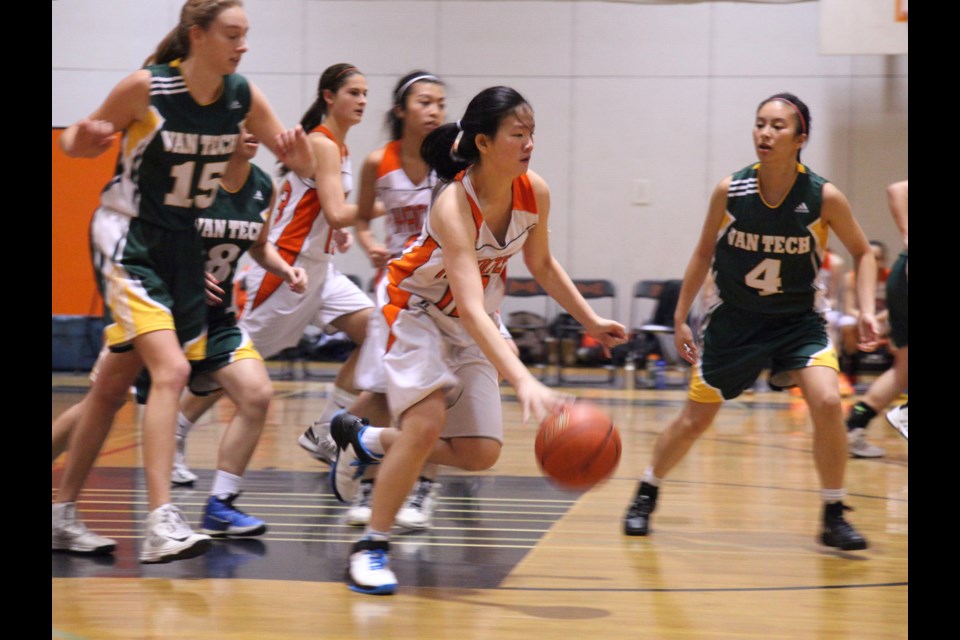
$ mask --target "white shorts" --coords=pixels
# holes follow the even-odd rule
[[[356,369],[354,383],[355,388],[376,393],[387,393],[387,379],[384,367],[384,358],[389,330],[382,310],[388,300],[386,291],[387,279],[382,277],[377,283],[374,292],[375,311],[371,313],[368,323],[365,341],[361,347]],[[502,336],[506,339],[513,339],[503,321],[502,317],[498,314],[499,329]]]
[[[253,305],[267,271],[258,265],[253,265],[246,277],[248,294],[246,307],[239,322],[242,328],[248,332],[258,352],[265,358],[273,357],[282,350],[297,345],[309,325],[322,326],[330,324],[338,318],[373,306],[372,301],[355,283],[335,269],[330,260],[316,261],[300,257],[293,264],[305,269],[308,277],[308,289],[303,295],[292,291],[284,282],[254,309]]]
[[[382,310],[386,302],[386,292],[387,278],[380,278],[373,292],[375,307],[368,320],[365,340],[361,346],[354,377],[354,385],[356,389],[369,391],[382,394],[387,392],[387,382],[384,367],[384,356],[386,349],[387,337],[389,333]]]
[[[397,421],[406,410],[437,390],[444,390],[449,410],[441,437],[487,437],[503,443],[503,424],[498,372],[462,327],[457,319],[442,315],[434,307],[432,314],[421,308],[401,310],[392,326],[393,344],[383,359],[388,401],[393,419]]]

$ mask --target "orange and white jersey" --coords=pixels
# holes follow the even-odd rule
[[[277,200],[272,217],[269,239],[278,249],[282,257],[290,264],[299,256],[318,261],[329,260],[334,251],[333,231],[322,214],[314,180],[302,178],[290,171],[281,183],[277,193]],[[352,188],[352,172],[348,148],[344,145],[340,147],[341,175],[344,193],[348,196]],[[336,142],[331,132],[321,124],[310,132],[321,133]]]
[[[383,156],[378,166],[374,186],[376,195],[385,208],[385,244],[392,257],[398,257],[409,242],[420,234],[426,214],[430,206],[432,190],[437,183],[436,173],[432,170],[422,182],[414,184],[402,167],[400,155],[400,141],[392,141],[383,148]]]
[[[487,313],[492,315],[496,313],[504,296],[507,263],[509,258],[520,251],[531,229],[538,223],[537,203],[529,177],[523,175],[514,180],[511,217],[503,243],[499,242],[484,221],[469,175],[462,173],[455,180],[463,185],[476,227],[475,247],[484,288],[484,307]],[[403,309],[428,303],[445,316],[457,317],[458,313],[444,268],[442,249],[435,239],[428,211],[421,234],[400,256],[389,263],[387,292],[389,301],[383,310],[389,323]]]

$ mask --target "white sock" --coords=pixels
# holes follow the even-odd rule
[[[334,386],[333,390],[317,422],[322,424],[330,422],[334,414],[343,409],[349,409],[357,399],[358,396],[347,391],[339,387]]]
[[[179,438],[185,438],[190,430],[193,426],[194,422],[187,419],[182,412],[178,412],[177,417],[177,427],[176,436]]]
[[[369,452],[378,456],[383,456],[385,451],[382,445],[380,437],[385,428],[380,427],[367,426],[363,431],[360,438],[362,446]]]
[[[828,503],[835,502],[840,502],[846,496],[846,492],[845,488],[841,488],[837,489],[821,489],[821,496],[823,501]]]
[[[211,494],[222,500],[227,498],[232,495],[239,493],[242,477],[218,469],[215,474]]]
[[[382,532],[374,530],[368,526],[365,530],[362,537],[365,538],[376,541],[389,541],[390,537],[389,532]]]
[[[654,475],[653,471],[653,467],[648,467],[645,471],[643,476],[642,481],[655,487],[659,487],[663,479],[658,477]]]

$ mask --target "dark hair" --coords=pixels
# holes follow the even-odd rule
[[[330,90],[334,95],[352,75],[363,75],[355,66],[347,63],[338,63],[327,68],[320,76],[316,98],[301,118],[300,123],[305,133],[309,133],[320,124],[326,114],[327,106],[323,95],[325,90]],[[281,164],[278,173],[282,176],[289,172],[289,168]]]
[[[452,179],[461,171],[479,160],[480,155],[475,140],[476,136],[482,134],[493,137],[496,133],[503,119],[523,108],[532,110],[531,106],[521,94],[512,88],[503,86],[495,86],[483,90],[470,101],[462,118],[456,123],[448,123],[437,128],[426,137],[421,146],[421,155],[430,167],[434,169],[441,180],[448,181]]]
[[[876,247],[880,249],[883,259],[886,259],[887,253],[887,247],[885,243],[879,240],[873,239],[868,241],[872,247]]]
[[[805,103],[792,93],[785,92],[775,94],[764,100],[760,103],[757,109],[758,112],[765,104],[775,100],[787,103],[793,110],[797,118],[797,135],[806,134],[809,140],[812,119],[810,115],[809,109]],[[798,163],[800,159],[800,151],[798,151],[797,157]]]
[[[335,95],[348,79],[354,75],[362,74],[355,66],[347,63],[338,63],[327,68],[320,76],[316,99],[304,114],[300,122],[304,130],[308,133],[321,123],[326,113],[327,105],[324,99],[324,91],[328,90]]]
[[[392,108],[387,112],[386,123],[391,132],[391,140],[398,140],[402,138],[403,134],[404,120],[396,116],[396,108],[406,109],[406,100],[414,86],[421,82],[433,83],[443,86],[443,82],[433,74],[422,70],[415,70],[402,77],[394,87]]]
[[[155,51],[147,60],[144,65],[155,64],[165,64],[180,58],[186,58],[190,53],[189,29],[193,26],[197,26],[204,30],[208,29],[221,12],[232,7],[243,7],[243,0],[187,0],[181,10],[179,24],[170,31],[158,45]]]

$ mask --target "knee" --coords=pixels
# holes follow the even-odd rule
[[[712,422],[712,417],[699,416],[684,410],[674,423],[674,427],[682,436],[692,439],[698,438],[705,432]]]
[[[830,389],[819,393],[807,400],[811,413],[826,415],[836,413],[842,413],[842,404],[839,389]]]
[[[454,443],[454,449],[457,453],[458,466],[465,471],[485,471],[495,465],[500,458],[500,450],[502,446],[498,441],[485,438],[468,438],[467,447],[459,447]]]
[[[151,387],[151,391],[163,389],[173,391],[179,393],[188,383],[191,370],[189,362],[185,359],[173,363],[169,363],[150,371]]]
[[[273,390],[271,382],[267,381],[266,383],[260,383],[248,385],[243,388],[238,399],[235,400],[239,411],[246,413],[266,414],[273,395]]]
[[[471,451],[470,455],[463,456],[461,468],[467,471],[482,471],[490,469],[496,463],[499,458],[501,447],[498,443],[485,444],[485,442],[483,446],[476,447],[476,451]]]
[[[431,420],[418,420],[412,423],[404,423],[402,430],[403,436],[408,439],[408,442],[418,450],[423,451],[430,450],[439,439],[443,428],[443,422]]]

